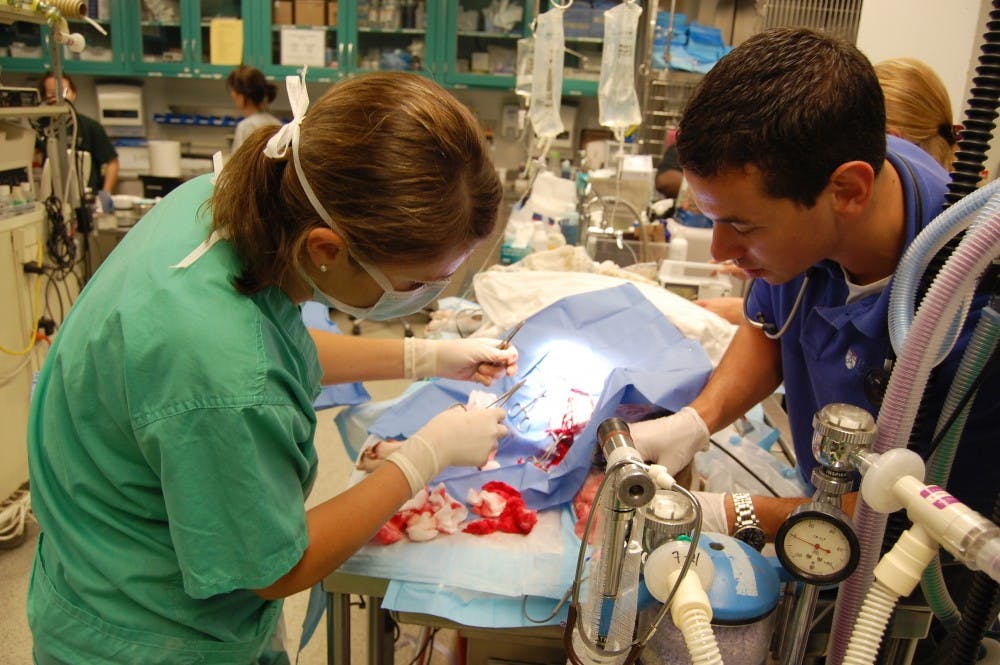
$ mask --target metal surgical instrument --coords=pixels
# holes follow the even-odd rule
[[[526,379],[523,379],[518,382],[512,387],[502,394],[493,402],[485,408],[503,407],[510,398],[526,383]]]
[[[503,339],[499,344],[498,348],[502,350],[509,348],[510,345],[513,338],[517,333],[521,329],[525,323],[525,320],[519,321]]]
[[[530,427],[529,420],[529,412],[539,400],[545,396],[545,390],[542,393],[526,402],[520,402],[516,403],[508,414],[510,420],[517,430],[523,433],[527,431]]]

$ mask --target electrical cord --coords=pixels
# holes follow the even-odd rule
[[[749,474],[762,486],[774,496],[779,497],[778,493],[756,473],[752,470],[745,463],[735,456],[732,452],[728,450],[721,444],[710,439],[710,443],[718,448],[718,449],[729,457]]]
[[[996,367],[998,355],[995,351],[962,396],[956,406],[940,429],[937,435],[933,437],[928,448],[922,456],[925,461],[929,459],[953,426],[955,422],[965,409],[968,404],[978,393],[980,387],[986,378]]]
[[[435,627],[430,630],[428,638],[423,644],[418,646],[417,652],[407,665],[415,665],[419,662],[423,662],[426,655],[432,653],[436,636],[440,629],[439,627]]]
[[[34,521],[34,516],[31,510],[30,497],[30,492],[25,489],[16,492],[0,505],[0,548],[9,549],[20,545],[25,536],[25,525],[29,519]]]
[[[51,195],[44,203],[50,225],[49,236],[45,244],[57,269],[63,270],[70,269],[74,265],[76,248],[63,215],[62,203],[55,195]]]
[[[39,322],[41,318],[41,301],[42,297],[41,282],[42,273],[36,271],[33,297],[31,307],[32,323],[33,327],[28,332],[29,340],[24,348],[16,350],[0,345],[0,352],[10,355],[19,356],[26,356],[32,351],[38,339],[37,331]],[[42,248],[40,243],[37,250],[36,263],[40,267],[42,264]],[[27,273],[27,265],[31,264],[26,264],[25,268]]]
[[[0,387],[6,386],[12,381],[21,375],[22,371],[28,366],[31,361],[31,356],[25,355],[22,361],[16,367],[0,377]]]

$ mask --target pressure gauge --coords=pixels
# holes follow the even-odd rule
[[[813,584],[836,584],[849,577],[856,567],[859,559],[860,547],[849,518],[843,511],[830,504],[811,502],[796,509],[781,526],[776,534],[775,549],[782,566],[796,579]]]

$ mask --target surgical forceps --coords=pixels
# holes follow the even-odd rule
[[[500,395],[496,400],[489,404],[486,408],[503,407],[510,398],[526,383],[526,379],[522,379],[512,387]]]
[[[526,433],[530,428],[530,422],[529,413],[538,401],[544,397],[546,393],[544,390],[542,393],[526,402],[517,402],[508,413],[508,417],[515,428],[522,433]]]
[[[513,338],[517,333],[521,329],[525,323],[525,320],[520,320],[502,340],[498,346],[499,349],[503,350],[509,348],[510,345]]]

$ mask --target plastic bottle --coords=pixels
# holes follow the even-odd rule
[[[19,214],[25,211],[26,203],[21,186],[17,186],[9,187],[10,191],[10,209],[13,214]]]
[[[548,225],[547,234],[547,249],[552,250],[566,245],[566,240],[561,231],[560,226],[556,224],[555,220],[550,220]]]
[[[561,177],[565,179],[572,179],[572,170],[571,163],[569,159],[563,159],[560,165]]]
[[[426,12],[423,0],[420,0],[417,5],[414,13],[415,27],[417,29],[422,30],[426,29]]]
[[[544,251],[548,249],[548,235],[545,224],[537,220],[533,222],[533,231],[530,244],[533,252]]]
[[[673,234],[670,238],[668,246],[667,259],[673,261],[684,261],[687,259],[688,245],[687,239],[678,234]],[[685,271],[682,266],[669,266],[668,274],[676,276],[683,275]]]
[[[34,204],[35,200],[34,194],[32,186],[30,182],[25,181],[21,183],[20,187],[22,191],[22,197],[25,202],[29,205]]]
[[[560,219],[559,226],[567,244],[572,245],[576,245],[579,240],[579,213],[576,211],[570,211],[564,218]]]
[[[5,217],[13,213],[12,207],[11,186],[6,184],[4,185],[0,185],[0,218]]]

